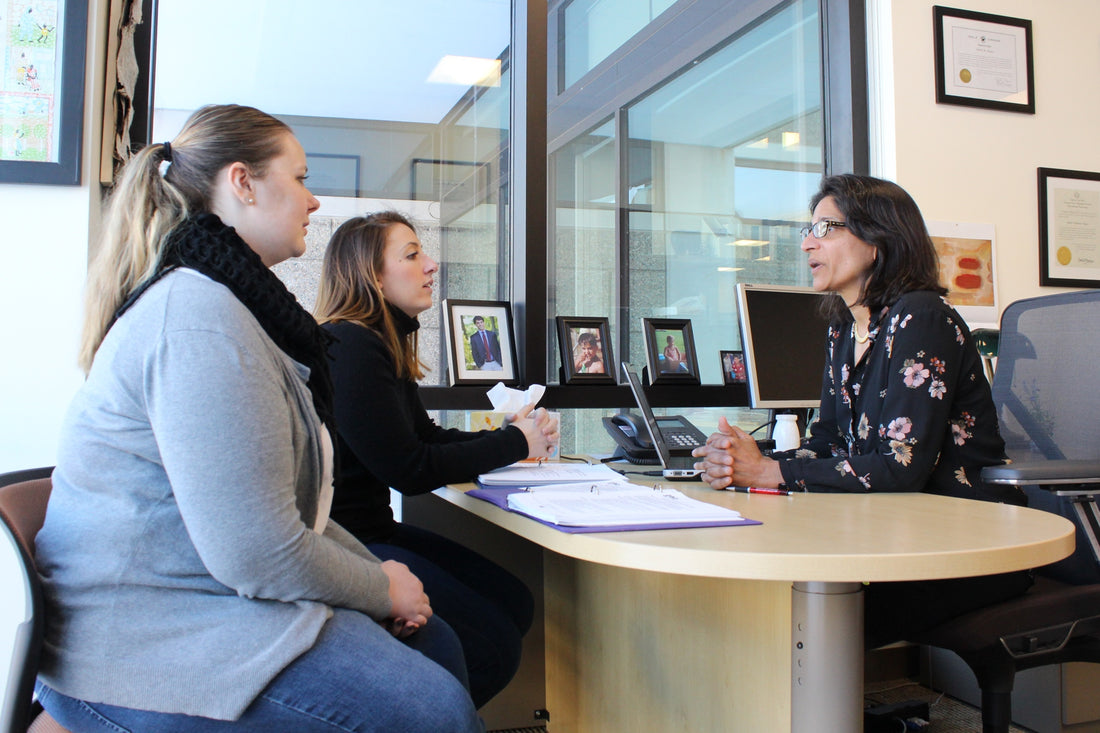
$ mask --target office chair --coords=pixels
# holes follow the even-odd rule
[[[1092,382],[1097,370],[1090,368],[1100,349],[1100,290],[1037,297],[1012,303],[1003,313],[997,351],[998,363],[991,387],[1010,464],[983,469],[982,476],[986,482],[1024,487],[1032,507],[1059,513],[1074,522],[1077,532],[1077,548],[1070,558],[1038,570],[1036,583],[1024,596],[967,613],[909,640],[956,652],[974,673],[981,690],[983,733],[1007,733],[1011,717],[1011,695],[1016,671],[1069,661],[1100,662],[1100,517],[1095,500],[1100,493],[1100,441],[1095,428],[1100,417],[1100,392]]]
[[[33,560],[35,536],[42,525],[51,488],[51,467],[0,474],[0,577],[5,579],[6,599],[0,610],[0,657],[9,670],[6,684],[0,695],[0,733],[69,733],[32,699],[44,627],[42,587]]]

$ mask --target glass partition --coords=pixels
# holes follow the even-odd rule
[[[691,318],[702,378],[705,383],[722,384],[719,351],[739,349],[734,285],[738,281],[803,284],[810,282],[797,231],[808,218],[807,206],[823,171],[822,141],[820,28],[816,2],[796,1],[740,35],[625,109],[628,151],[624,175],[629,182],[625,239],[629,266],[630,359],[645,363],[640,321],[644,317]]]
[[[240,0],[229,4],[212,0],[158,0],[153,140],[171,140],[191,111],[207,103],[237,103],[255,106],[290,123],[307,153],[310,187],[323,203],[311,222],[306,256],[277,265],[276,271],[308,309],[312,307],[324,248],[334,228],[351,216],[392,208],[411,216],[430,255],[441,263],[436,301],[446,298],[510,300],[510,240],[506,223],[509,142],[511,2],[507,0],[418,0],[409,4],[376,0],[324,0],[306,5],[270,0]],[[421,315],[421,356],[431,368],[425,384],[447,384],[439,306]],[[195,38],[216,52],[196,52]]]
[[[674,4],[675,0],[571,0],[562,9],[562,46],[560,79],[564,89],[573,84],[622,46],[629,38],[645,27],[655,18]]]

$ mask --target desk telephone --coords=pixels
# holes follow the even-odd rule
[[[630,462],[641,465],[659,465],[660,461],[642,416],[631,413],[625,413],[603,418],[604,427],[619,446],[616,453]],[[678,416],[662,416],[657,419],[663,435],[674,434],[682,434],[692,437],[692,444],[700,444],[706,441],[706,436],[684,417]],[[674,447],[681,447],[674,443]]]

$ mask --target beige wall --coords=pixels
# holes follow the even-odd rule
[[[882,134],[874,145],[875,173],[896,181],[913,195],[928,220],[994,224],[999,308],[1017,299],[1058,291],[1038,285],[1037,167],[1049,167],[1100,172],[1100,124],[1100,4],[1094,0],[972,0],[947,6],[1032,20],[1036,113],[1031,115],[935,104],[932,0],[868,0],[871,28],[887,26],[890,32],[879,50],[890,58],[877,55],[873,73],[876,119],[882,120]]]
[[[931,0],[868,0],[872,31],[875,144],[873,156],[875,173],[896,180],[912,193],[930,220],[995,224],[1000,304],[1052,290],[1038,287],[1036,168],[1040,166],[1100,171],[1100,146],[1096,139],[1100,106],[1100,7],[1096,0],[970,0],[953,6],[1033,20],[1037,114],[1024,115],[935,104]],[[54,462],[57,425],[81,378],[75,360],[90,223],[99,204],[95,173],[98,169],[104,47],[103,30],[107,0],[92,0],[85,122],[85,173],[82,187],[0,185],[0,219],[3,223],[4,266],[0,271],[0,471]]]
[[[0,246],[4,247],[0,276],[0,472],[42,465],[55,463],[57,432],[61,417],[83,377],[75,364],[91,221],[98,215],[98,171],[103,89],[104,29],[107,0],[90,0],[89,9],[82,182],[80,186],[39,186],[0,184]]]

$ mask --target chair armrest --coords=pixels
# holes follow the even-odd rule
[[[996,466],[988,466],[982,469],[981,476],[984,481],[995,484],[1006,484],[1018,486],[1029,485],[1039,485],[1064,496],[1100,494],[1100,460],[1051,460],[1028,463],[1013,463]],[[1072,485],[1076,488],[1058,488],[1066,485]]]

